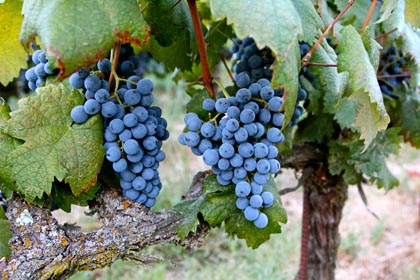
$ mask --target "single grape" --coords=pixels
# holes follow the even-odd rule
[[[126,90],[124,94],[124,103],[130,105],[137,105],[141,100],[141,96],[139,92],[135,89],[128,89],[130,90]]]
[[[107,117],[105,118],[110,118],[116,115],[118,108],[117,110],[117,105],[111,101],[106,101],[108,102],[103,103],[101,108],[101,112],[102,116]]]
[[[251,221],[256,221],[260,214],[260,211],[257,209],[251,206],[247,206],[244,211],[244,215],[246,220]]]
[[[120,119],[112,119],[108,126],[111,132],[115,134],[119,134],[120,133],[124,130],[125,126],[123,121]]]
[[[219,153],[217,149],[212,149],[205,151],[203,154],[203,160],[207,165],[211,166],[217,164],[217,163],[219,160]]]
[[[128,165],[127,161],[125,160],[127,159],[121,158],[120,159],[114,162],[113,164],[113,168],[115,171],[116,172],[122,172],[127,169]]]
[[[250,83],[250,77],[244,72],[242,73],[240,73],[235,76],[235,81],[237,85],[239,88],[243,88],[248,87],[248,86]]]
[[[262,197],[259,194],[255,194],[251,196],[249,202],[250,200],[250,206],[252,206],[254,208],[260,208],[262,206],[263,202],[263,201]]]
[[[91,74],[85,78],[84,83],[84,87],[88,90],[95,92],[99,89],[100,89],[101,85],[101,81],[97,75],[95,74]]]
[[[111,71],[112,65],[111,61],[107,58],[102,59],[104,60],[98,61],[97,66],[98,70],[105,73],[110,73]]]
[[[85,112],[84,107],[83,105],[77,105],[71,110],[71,114],[70,114],[73,121],[80,124],[86,122],[88,118],[88,114]]]
[[[136,154],[139,149],[140,149],[140,145],[139,144],[136,140],[132,139],[128,139],[128,140],[124,142],[124,150],[126,154],[130,154],[132,155]]]
[[[236,185],[235,190],[235,194],[239,197],[246,197],[250,194],[251,190],[251,188],[250,184],[245,181],[242,181],[237,184]]]
[[[123,118],[123,122],[126,127],[131,128],[137,125],[138,121],[137,117],[136,115],[132,113],[127,113]]]
[[[238,209],[243,210],[247,207],[248,207],[249,203],[249,202],[248,198],[244,197],[239,197],[236,201],[236,205]]]
[[[88,99],[90,100],[87,100],[83,106],[83,107],[85,111],[88,115],[94,115],[98,113],[101,109],[101,105],[100,104],[97,100],[93,99]]]
[[[269,207],[273,204],[274,200],[274,197],[272,193],[267,191],[265,193],[264,191],[261,195],[263,202],[264,207],[268,208]]]
[[[151,80],[147,79],[141,79],[137,84],[137,88],[138,92],[142,95],[150,95],[152,92],[154,88],[153,82]]]
[[[208,99],[203,100],[202,107],[204,110],[209,111],[209,112],[214,110],[215,108],[215,101],[212,99],[208,98]]]
[[[121,152],[119,148],[120,147],[110,147],[106,152],[106,157],[110,162],[114,162],[120,159],[121,157]]]
[[[268,218],[265,213],[260,213],[256,220],[254,220],[254,223],[255,227],[260,228],[265,228],[268,224]]]

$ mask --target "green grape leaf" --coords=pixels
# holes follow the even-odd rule
[[[346,183],[350,185],[355,184],[361,183],[363,176],[356,170],[354,165],[349,163],[348,160],[351,156],[350,152],[349,143],[351,141],[346,140],[342,141],[331,141],[328,143],[329,149],[328,158],[328,162],[329,172],[333,175],[342,175]],[[363,141],[359,141],[359,144],[363,145]]]
[[[200,206],[205,198],[205,196],[201,196],[200,198],[192,200],[183,201],[175,205],[172,209],[176,214],[182,216],[183,218],[179,225],[177,227],[177,232],[178,236],[182,239],[186,238],[190,232],[195,233],[200,223],[198,218],[199,210]]]
[[[184,1],[172,0],[140,0],[142,13],[146,21],[150,24],[152,36],[146,48],[156,60],[165,62],[165,65],[171,69],[177,68],[183,71],[192,69],[192,54],[198,53],[195,43],[195,35],[188,7]]]
[[[150,26],[152,34],[161,46],[166,47],[171,45],[180,38],[177,37],[186,31],[189,32],[194,33],[188,7],[184,1],[172,0],[139,0],[142,14]]]
[[[77,196],[73,194],[68,184],[58,183],[59,182],[54,182],[51,194],[50,200],[55,202],[58,207],[64,211],[70,213],[71,211],[71,205],[88,206],[88,201],[94,199],[96,195],[96,193],[99,189],[101,185],[98,182],[86,192],[81,193]]]
[[[95,184],[104,158],[104,152],[102,134],[103,124],[99,115],[92,117],[83,125],[73,124],[69,114],[73,107],[83,102],[83,95],[77,90],[68,91],[61,83],[57,85],[50,85],[37,89],[38,96],[32,96],[20,100],[18,109],[12,113],[6,131],[10,136],[26,141],[10,154],[9,163],[13,170],[13,176],[16,182],[17,191],[26,197],[27,202],[33,201],[36,197],[41,198],[44,193],[50,194],[54,178],[69,184],[72,192],[76,195],[86,192]]]
[[[13,174],[12,170],[8,164],[8,160],[9,156],[23,141],[19,140],[8,135],[4,133],[4,130],[7,125],[7,122],[10,118],[10,108],[4,100],[0,98],[0,159],[1,157],[0,166],[0,189],[4,192],[10,192],[15,190],[15,186],[13,178]]]
[[[210,67],[212,68],[220,62],[223,51],[224,45],[226,44],[227,40],[234,37],[232,26],[227,24],[226,18],[218,21],[212,22],[208,30],[205,35],[206,46],[207,50],[208,58]]]
[[[3,218],[4,214],[4,210],[0,206],[0,212],[3,211],[3,213],[0,213],[0,229],[1,227],[0,234],[0,260],[3,256],[4,257],[8,258],[10,256],[11,252],[10,248],[8,244],[9,240],[13,237],[10,227],[10,223],[7,219]]]
[[[372,183],[377,183],[378,187],[382,188],[383,187],[388,190],[394,187],[398,186],[399,182],[389,170],[386,164],[386,157],[392,153],[396,153],[399,149],[401,141],[400,137],[398,136],[399,128],[391,128],[384,132],[379,133],[375,139],[375,144],[368,147],[365,152],[363,152],[364,148],[362,144],[358,142],[354,142],[349,147],[349,152],[351,156],[348,159],[348,163],[354,165],[355,169],[360,173],[369,176]]]
[[[339,48],[340,55],[338,58],[338,71],[341,72],[347,71],[349,74],[349,95],[348,100],[357,103],[356,115],[350,128],[360,132],[361,137],[364,141],[366,147],[370,144],[375,137],[378,131],[386,129],[390,120],[385,108],[381,92],[377,81],[375,68],[373,68],[360,36],[353,26],[347,26],[342,29],[343,38],[340,43]]]
[[[175,41],[171,46],[165,47],[160,46],[158,42],[152,37],[149,41],[145,49],[151,53],[154,59],[165,63],[165,66],[169,67],[170,69],[174,69],[178,68],[183,71],[190,70],[193,64],[190,56],[191,48],[185,42],[190,40],[188,35],[185,33],[179,36],[177,41]]]
[[[25,0],[22,10],[24,17],[20,35],[20,40],[27,49],[34,38],[37,34],[46,50],[49,61],[56,62],[56,66],[60,68],[59,78],[65,78],[81,67],[88,66],[107,55],[110,49],[118,42],[124,43],[129,42],[140,46],[144,46],[150,36],[148,26],[142,16],[139,6],[135,0],[117,1],[104,1],[94,0],[81,3],[75,0]]]
[[[391,118],[393,121],[395,126],[401,128],[400,134],[401,133],[405,141],[409,142],[413,146],[420,149],[420,109],[420,95],[415,91],[403,91],[397,95],[399,100],[396,106],[393,110],[390,110]]]
[[[302,26],[304,26],[303,32],[303,36],[299,38],[300,41],[304,41],[310,44],[314,43],[319,37],[322,32],[319,32],[324,29],[324,25],[322,20],[315,9],[312,1],[308,0],[294,0],[292,2],[298,12],[302,22]]]
[[[420,28],[420,0],[405,0],[405,21],[409,23],[414,27],[416,28]]]
[[[257,2],[250,0],[233,0],[229,1],[219,0],[211,0],[210,7],[215,18],[218,19],[227,18],[227,23],[232,24],[238,37],[242,38],[248,36],[253,37],[259,48],[266,46],[273,51],[276,57],[276,61],[273,65],[273,73],[272,84],[273,88],[284,87],[284,105],[285,113],[284,124],[287,125],[293,114],[297,98],[298,80],[298,70],[300,67],[300,56],[298,38],[303,35],[302,22],[292,0],[280,0],[276,1],[262,0]],[[264,17],[260,17],[263,13]]]
[[[370,61],[374,69],[378,69],[379,65],[380,53],[382,48],[380,44],[373,38],[369,35],[370,31],[369,33],[370,28],[368,28],[366,32],[364,32],[362,37],[363,43],[367,52],[369,56]]]
[[[287,223],[287,216],[285,210],[277,199],[272,207],[261,210],[268,216],[269,222],[268,227],[261,229],[256,228],[252,222],[246,221],[241,210],[236,208],[236,197],[233,186],[222,186],[218,184],[215,175],[210,175],[206,177],[203,186],[205,193],[201,197],[195,200],[185,201],[173,207],[174,211],[180,215],[184,216],[183,222],[178,227],[178,234],[181,238],[185,238],[189,232],[194,232],[199,224],[199,216],[212,227],[219,226],[225,221],[226,232],[230,235],[246,240],[248,246],[252,248],[256,248],[264,242],[270,239],[270,234],[277,233],[281,233],[281,227],[279,223]],[[275,195],[277,191],[272,178],[269,183],[265,186],[265,190],[270,191]]]
[[[19,32],[22,22],[21,9],[22,11],[22,1],[10,1],[0,2],[0,24],[1,28],[0,37],[0,66],[0,83],[5,86],[19,75],[20,68],[27,68],[27,56],[19,41]]]
[[[212,98],[206,90],[200,90],[200,91],[193,94],[192,97],[186,106],[187,112],[193,112],[197,114],[201,120],[206,121],[209,119],[209,112],[205,110],[202,108],[202,104],[205,99]]]
[[[319,115],[310,115],[303,120],[299,122],[299,128],[296,135],[296,141],[301,142],[315,142],[321,144],[326,143],[332,136],[335,130],[334,127],[334,123],[331,115],[327,114],[321,114]],[[317,129],[321,127],[324,129]]]
[[[287,223],[287,215],[285,210],[277,198],[274,203],[270,208],[266,208],[261,211],[267,215],[269,222],[266,228],[260,229],[255,227],[252,222],[246,220],[242,212],[237,209],[234,215],[233,213],[226,222],[225,228],[227,233],[233,236],[236,235],[238,238],[246,240],[248,246],[254,249],[258,248],[261,244],[270,239],[270,234],[281,233],[281,228],[280,223]],[[274,181],[271,177],[269,181],[264,187],[264,190],[272,192],[276,198],[277,196],[277,190]]]

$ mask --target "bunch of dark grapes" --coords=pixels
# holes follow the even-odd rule
[[[388,96],[392,96],[392,93],[394,89],[402,84],[408,84],[410,75],[405,72],[404,69],[408,61],[407,57],[404,57],[401,49],[397,49],[395,46],[391,45],[382,53],[379,67],[378,72],[378,80],[382,93]]]
[[[162,187],[158,171],[159,163],[165,159],[165,154],[161,149],[163,140],[168,139],[167,122],[162,116],[161,108],[152,105],[154,98],[152,93],[154,86],[152,81],[133,74],[131,64],[136,65],[130,60],[126,60],[120,64],[121,75],[129,76],[125,84],[120,84],[116,92],[111,90],[108,81],[99,78],[98,74],[103,77],[107,77],[112,66],[111,62],[107,58],[96,64],[100,72],[90,73],[89,69],[83,69],[73,74],[70,78],[70,83],[73,87],[84,91],[86,99],[85,104],[74,107],[71,112],[71,117],[75,123],[85,123],[89,117],[100,113],[104,119],[104,146],[106,150],[106,159],[111,162],[114,170],[119,177],[124,196],[148,207],[152,207]],[[127,67],[126,61],[130,62]]]
[[[235,76],[241,73],[246,73],[250,78],[253,83],[262,78],[272,81],[272,70],[270,69],[275,60],[273,53],[270,48],[266,47],[262,49],[258,49],[253,38],[247,37],[243,39],[234,38],[234,44],[231,49],[235,63],[233,69]],[[299,84],[297,100],[294,112],[289,125],[296,125],[304,110],[299,104],[300,101],[304,101],[307,97],[307,93],[301,86],[300,80],[302,76],[306,78],[310,81],[314,79],[314,75],[308,72],[308,67],[304,66],[301,70],[299,78]],[[300,42],[300,48],[301,58],[303,58],[310,49],[310,45],[304,42]],[[281,89],[274,89],[277,96],[282,96],[283,92]]]
[[[277,159],[278,151],[275,145],[283,142],[284,136],[281,131],[284,115],[280,112],[283,102],[282,97],[276,95],[275,91],[270,86],[270,81],[262,78],[253,84],[247,73],[241,73],[235,76],[238,89],[235,96],[220,98],[215,101],[211,99],[204,100],[202,107],[214,118],[207,120],[201,120],[196,113],[188,113],[184,120],[188,131],[179,136],[179,143],[191,147],[194,154],[203,156],[204,163],[212,167],[213,173],[217,175],[217,182],[225,187],[235,183],[235,192],[237,196],[236,205],[243,212],[246,219],[253,222],[257,228],[265,228],[268,223],[268,217],[260,210],[270,207],[273,203],[274,195],[270,192],[263,189],[269,179],[270,175],[280,172],[280,164]]]
[[[6,198],[3,194],[1,190],[0,191],[0,205],[4,210],[5,211],[6,211],[8,204],[9,199]]]
[[[46,57],[46,54],[44,50],[36,50],[31,57],[32,61],[35,65],[27,70],[25,73],[25,79],[27,80],[29,89],[33,91],[38,88],[42,86],[45,82],[48,76],[56,75],[59,69],[52,69]]]
[[[234,44],[231,49],[232,54],[233,52],[233,57],[236,63],[233,67],[233,71],[237,74],[245,72],[247,73],[253,83],[263,78],[267,79],[271,81],[273,72],[270,68],[273,63],[275,59],[272,52],[270,48],[266,47],[262,49],[259,49],[253,39],[254,38],[247,37],[241,40],[241,39],[236,38],[233,40]]]

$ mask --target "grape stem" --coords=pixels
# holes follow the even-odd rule
[[[235,81],[232,73],[230,69],[227,64],[225,57],[222,54],[221,56],[221,60],[224,66],[227,71],[228,74],[232,81],[232,83],[235,83]]]
[[[337,67],[337,64],[331,64],[319,63],[313,62],[309,62],[304,65],[309,66],[327,67]]]
[[[328,26],[320,37],[311,48],[308,52],[303,58],[302,60],[302,64],[303,66],[307,66],[313,53],[334,26],[348,10],[354,3],[355,0],[349,0],[345,7],[343,9],[336,17],[330,25]]]
[[[203,73],[202,80],[205,88],[209,93],[214,100],[216,99],[215,91],[214,91],[210,69],[208,61],[206,47],[200,19],[196,3],[196,0],[187,0],[193,24],[194,29],[196,36],[196,40],[198,47],[201,64]]]
[[[362,29],[362,30],[361,34],[362,36],[365,31],[367,27],[372,16],[374,10],[377,3],[377,0],[372,0],[372,2],[367,15],[363,24]]]
[[[403,77],[411,77],[411,73],[409,72],[403,72],[405,73],[397,74],[382,75],[378,75],[377,78],[380,79],[394,78]]]
[[[220,89],[223,93],[225,97],[225,98],[229,98],[230,96],[229,94],[223,86],[218,80],[213,80],[212,82],[216,84]]]
[[[111,85],[113,81],[114,77],[115,74],[116,76],[115,68],[118,62],[118,61],[120,54],[121,47],[121,43],[118,42],[112,53],[113,54],[113,58],[111,54],[112,61],[112,65],[111,70],[112,73],[109,78],[109,85]],[[118,87],[118,85],[116,85],[116,90]]]

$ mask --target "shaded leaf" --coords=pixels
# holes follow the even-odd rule
[[[148,27],[141,14],[139,6],[135,0],[117,1],[104,1],[94,0],[81,3],[75,0],[25,0],[23,8],[24,20],[21,28],[20,41],[28,48],[35,35],[38,35],[47,53],[49,61],[57,61],[56,66],[60,68],[59,78],[65,78],[81,67],[88,66],[107,55],[110,49],[118,42],[124,43],[129,42],[141,46],[145,44],[150,36]]]
[[[0,185],[3,192],[10,192],[15,190],[15,184],[14,184],[12,168],[8,165],[9,156],[17,147],[24,142],[8,135],[4,133],[4,130],[7,125],[7,122],[10,118],[10,108],[4,100],[0,98],[0,160]]]
[[[268,227],[261,229],[256,228],[252,222],[246,221],[241,210],[236,208],[236,197],[233,186],[222,186],[218,184],[215,175],[209,175],[205,180],[203,187],[206,193],[196,200],[184,201],[174,207],[174,211],[185,218],[178,228],[178,233],[181,238],[186,237],[190,231],[194,232],[199,224],[198,216],[200,212],[205,221],[212,227],[219,226],[225,221],[225,228],[227,233],[233,236],[236,235],[238,238],[245,239],[249,247],[256,248],[264,242],[270,239],[270,233],[281,233],[281,228],[279,223],[283,223],[287,222],[287,217],[285,211],[277,199],[272,207],[262,210],[268,216],[269,222]],[[272,180],[265,186],[265,190],[269,190],[274,194],[278,193]]]
[[[19,32],[22,22],[21,9],[22,11],[22,1],[14,1],[8,0],[0,4],[0,24],[1,28],[0,37],[0,83],[5,86],[19,75],[19,70],[27,67],[27,55],[25,51],[22,47],[19,41]]]
[[[77,196],[73,194],[68,184],[58,183],[59,182],[54,182],[50,200],[54,202],[61,209],[66,212],[71,213],[71,205],[88,206],[88,201],[94,199],[96,195],[96,193],[99,189],[101,185],[98,182],[86,192],[81,193]]]
[[[11,114],[11,118],[8,122],[7,132],[10,136],[26,141],[10,155],[9,164],[11,165],[18,192],[25,196],[27,201],[33,201],[36,197],[41,198],[44,193],[50,194],[54,178],[69,183],[72,191],[75,195],[88,191],[90,187],[94,185],[101,167],[104,156],[102,133],[103,126],[101,118],[97,116],[92,117],[83,125],[73,124],[69,114],[73,106],[83,103],[83,97],[79,91],[74,90],[70,92],[61,84],[48,86],[37,89],[38,96],[28,97],[19,101],[19,108]]]
[[[397,95],[398,97],[398,101],[396,107],[390,111],[394,126],[402,128],[400,132],[403,136],[405,141],[409,142],[413,147],[420,148],[420,107],[420,96],[417,92],[413,91],[408,92],[404,91]]]
[[[1,227],[0,234],[0,260],[3,256],[4,257],[8,258],[10,256],[11,252],[10,248],[8,244],[9,240],[13,237],[10,227],[10,222],[7,220],[0,217],[0,229]],[[0,206],[0,211],[4,210]]]
[[[202,104],[205,99],[212,98],[206,90],[200,90],[200,91],[193,94],[192,97],[186,106],[187,112],[194,112],[198,115],[201,120],[206,121],[209,119],[209,112],[205,110],[202,108]]]

